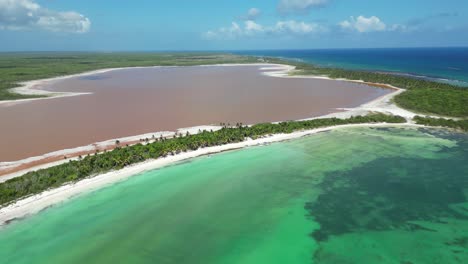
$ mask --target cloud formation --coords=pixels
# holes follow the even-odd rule
[[[321,25],[314,23],[297,22],[293,20],[288,20],[290,21],[281,21],[277,22],[277,23],[273,29],[274,32],[279,33],[288,33],[304,35],[312,33],[319,33],[327,31],[327,28]]]
[[[345,20],[339,23],[340,27],[345,30],[356,31],[361,33],[370,32],[383,31],[387,30],[387,25],[377,17],[376,16],[372,16],[367,18],[363,16],[359,16],[356,18],[352,16],[351,16],[349,20]]]
[[[55,32],[85,33],[89,31],[91,26],[91,23],[89,19],[81,14],[73,11],[66,11],[66,12],[50,10],[42,7],[33,0],[0,0],[0,30],[43,30]]]
[[[277,35],[307,35],[325,32],[329,29],[321,25],[314,23],[299,22],[294,20],[282,21],[278,21],[275,25],[265,26],[261,25],[251,20],[246,20],[242,26],[235,22],[231,22],[231,26],[209,31],[204,33],[203,37],[210,40],[231,39],[235,39],[243,37]]]
[[[261,12],[258,8],[252,8],[250,9],[249,9],[246,16],[245,17],[246,20],[252,20],[252,21],[257,19],[260,16]]]
[[[279,4],[278,5],[278,11],[281,13],[298,13],[303,14],[307,13],[310,9],[319,7],[323,7],[326,6],[329,2],[329,0],[280,0]]]

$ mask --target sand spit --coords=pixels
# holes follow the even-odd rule
[[[324,76],[314,76],[292,75],[290,74],[297,68],[294,66],[283,64],[257,63],[249,64],[221,64],[211,65],[189,66],[162,66],[140,67],[128,67],[103,69],[77,74],[24,82],[21,87],[13,88],[11,92],[27,95],[44,95],[48,97],[6,101],[0,101],[0,105],[9,105],[36,100],[42,100],[63,97],[72,96],[87,95],[92,93],[53,92],[40,89],[52,82],[76,77],[80,77],[104,73],[117,70],[130,69],[155,68],[182,67],[210,67],[215,66],[219,67],[240,66],[261,66],[260,70],[263,75],[282,78],[301,78],[329,80],[351,82],[370,85],[382,88],[387,88],[396,90],[398,92],[385,95],[384,98],[380,98],[356,108],[347,108],[337,109],[348,111],[339,116],[345,116],[356,115],[356,113],[367,113],[370,111],[377,111],[400,115],[409,118],[413,118],[416,114],[398,107],[391,103],[391,99],[395,96],[405,91],[404,89],[381,83],[375,83],[365,82],[361,80],[334,79]],[[330,118],[338,113],[331,113]]]
[[[46,168],[58,165],[71,159],[106,150],[111,150],[117,147],[116,141],[119,141],[121,146],[137,144],[141,142],[145,139],[150,139],[162,137],[169,138],[173,136],[176,132],[165,131],[150,133],[140,135],[122,138],[116,138],[92,144],[85,146],[57,151],[38,156],[10,162],[0,162],[0,183],[12,178],[18,177],[30,171]],[[392,102],[392,98],[405,90],[395,88],[395,92],[383,96],[355,108],[340,108],[337,112],[322,116],[301,120],[306,120],[322,118],[330,118],[334,117],[343,119],[359,115],[365,115],[374,112],[381,112],[389,114],[404,116],[409,121],[415,114],[395,106]],[[195,134],[203,130],[217,130],[221,128],[220,126],[198,126],[196,127],[178,129],[178,133],[186,133]],[[272,75],[278,72],[271,72]],[[278,122],[284,121],[280,119]],[[279,69],[286,69],[277,67]]]
[[[398,95],[406,91],[407,90],[384,83],[376,83],[366,82],[362,80],[337,79],[333,79],[326,76],[291,75],[291,72],[295,70],[295,66],[277,64],[277,65],[261,69],[266,70],[272,70],[274,71],[263,72],[262,74],[274,77],[283,78],[303,78],[318,79],[340,81],[358,83],[376,87],[395,90],[394,92],[387,94],[354,108],[337,108],[342,111],[308,119],[302,119],[307,120],[322,118],[330,118],[334,117],[341,118],[348,118],[352,116],[365,115],[374,112],[380,112],[388,114],[397,115],[401,116],[407,119],[407,121],[411,123],[413,118],[418,114],[399,107],[393,103],[393,98]],[[436,116],[432,116],[430,117],[439,118]]]
[[[175,132],[165,131],[159,131],[135,136],[120,138],[115,138],[79,147],[56,151],[42,155],[9,162],[0,162],[0,182],[23,175],[27,172],[58,165],[68,161],[70,159],[75,159],[81,156],[114,149],[118,140],[122,146],[136,144],[141,142],[146,139],[158,138],[162,136],[168,138],[173,136]],[[339,108],[337,112],[317,117],[302,120],[337,117],[338,118],[348,118],[352,116],[363,115],[373,112],[380,112],[390,114],[404,116],[409,122],[416,114],[398,107],[392,103],[393,97],[405,91],[404,90],[393,86],[382,84],[378,84],[394,90],[395,91],[380,97],[354,108]],[[261,70],[263,75],[280,78],[305,78],[334,80],[327,77],[317,76],[302,76],[290,75],[295,68],[294,66],[278,64],[247,64],[250,65],[262,66]],[[84,76],[106,72],[125,68],[115,68],[113,69],[105,69],[79,74],[35,81],[28,82],[25,89],[30,89],[37,92],[38,87],[52,81],[79,76]],[[199,126],[201,127],[183,128],[176,132],[185,134],[187,131],[191,134],[195,134],[200,130],[217,130],[222,127],[217,126]],[[246,64],[223,64],[218,66],[222,66],[226,67],[244,65]],[[194,66],[197,67],[208,67],[214,65],[207,65],[205,66]],[[352,81],[363,83],[362,81]],[[147,67],[137,67],[140,68],[149,68]],[[337,80],[340,81],[349,81],[347,80]],[[74,96],[75,95],[64,95],[66,96]],[[373,85],[368,83],[364,84]]]
[[[20,219],[45,209],[51,206],[65,201],[80,194],[87,193],[123,180],[142,172],[159,168],[184,160],[205,155],[231,150],[289,140],[329,130],[351,127],[405,126],[421,126],[413,124],[411,120],[416,114],[398,107],[392,103],[392,98],[406,90],[382,84],[378,84],[395,90],[391,93],[380,97],[372,101],[354,108],[340,109],[342,111],[315,118],[328,118],[332,117],[347,118],[351,116],[364,115],[371,112],[381,112],[405,117],[409,123],[401,124],[355,124],[336,126],[296,132],[289,134],[279,134],[254,140],[250,139],[243,142],[201,149],[141,163],[130,166],[118,171],[113,171],[47,191],[40,194],[28,197],[0,209],[0,227],[16,219]],[[77,151],[94,151],[98,148],[115,147],[117,138],[110,140],[70,150],[64,150],[37,157],[15,162],[8,162],[0,163],[0,168],[11,168],[18,165],[22,166],[32,161],[42,160],[52,157],[61,157],[61,160],[23,169],[3,176],[0,182],[9,179],[20,176],[27,172],[56,165],[68,161],[62,157],[66,155],[71,156],[76,155]],[[264,66],[263,70],[268,70],[262,74],[282,78],[317,78],[334,80],[326,77],[308,76],[291,76],[290,72],[294,70],[294,66],[274,64],[256,64]],[[176,132],[157,132],[132,137],[117,139],[123,144],[130,142],[138,143],[142,139],[162,136],[171,138]],[[181,133],[187,133],[195,134],[200,130],[218,130],[220,126],[203,126],[177,130]],[[233,64],[221,66],[239,66]],[[85,74],[95,74],[95,72]],[[115,69],[107,69],[107,71]]]
[[[11,92],[23,95],[35,95],[44,96],[46,97],[34,98],[23,99],[17,100],[10,100],[0,101],[0,106],[4,105],[5,106],[16,105],[14,104],[22,103],[39,100],[44,100],[65,97],[85,95],[88,95],[92,93],[61,92],[53,92],[42,90],[42,88],[53,82],[78,77],[83,77],[98,74],[100,74],[116,70],[128,69],[147,68],[159,68],[164,67],[162,66],[153,66],[149,67],[135,67],[113,68],[102,69],[75,74],[68,75],[49,78],[29,81],[18,83],[22,86],[10,89]],[[164,66],[165,67],[173,67],[171,66]]]
[[[248,64],[218,64],[210,65],[188,66],[146,66],[111,68],[95,70],[82,73],[68,75],[49,78],[36,80],[27,81],[19,83],[22,86],[10,89],[11,92],[23,95],[32,95],[45,96],[45,97],[14,100],[8,100],[0,101],[0,106],[7,106],[39,100],[44,100],[65,97],[85,95],[93,94],[91,93],[61,92],[53,92],[41,89],[44,87],[53,82],[78,77],[82,77],[105,73],[118,70],[133,69],[163,68],[186,67],[199,67],[222,66],[262,66],[269,67],[269,66],[286,69],[285,66],[289,70],[293,66],[286,65],[262,63],[252,63]]]
[[[55,92],[88,92],[89,96],[75,96],[46,101],[36,101],[10,106],[0,104],[0,119],[5,127],[0,145],[0,175],[8,174],[18,170],[17,165],[21,165],[21,169],[57,161],[66,157],[86,155],[95,148],[75,149],[78,147],[91,145],[96,142],[159,131],[174,131],[179,128],[206,124],[233,123],[240,122],[247,124],[288,120],[295,120],[319,116],[335,112],[337,108],[344,107],[353,108],[392,91],[388,89],[375,89],[367,85],[358,85],[349,83],[323,80],[272,78],[276,74],[287,75],[294,67],[285,65],[269,64],[260,64],[248,65],[230,64],[225,66],[163,67],[155,67],[136,70],[132,69],[102,73],[113,70],[94,71],[83,75],[101,73],[101,75],[91,76],[58,81],[56,79],[42,82],[42,88],[35,85],[33,90],[40,89]],[[74,150],[60,156],[60,150]],[[45,157],[39,157],[52,152],[57,152]],[[57,79],[65,79],[71,77],[60,77]],[[268,74],[261,74],[262,70]]]
[[[49,190],[42,193],[25,198],[0,209],[0,227],[6,225],[12,221],[26,217],[39,212],[49,207],[63,202],[82,194],[91,192],[118,182],[147,171],[156,169],[176,163],[185,160],[201,156],[218,153],[225,151],[289,140],[298,138],[330,130],[354,127],[358,127],[413,126],[419,126],[411,124],[391,124],[381,123],[379,124],[353,124],[328,127],[291,133],[292,134],[278,134],[254,140],[250,139],[242,142],[200,149],[154,160],[149,160],[138,164],[132,165],[121,170],[113,171],[93,177],[85,179],[75,183],[67,184],[58,188]]]
[[[146,139],[152,142],[153,140],[161,137],[168,138],[172,138],[176,133],[185,135],[187,132],[191,134],[196,134],[200,131],[206,130],[207,131],[213,130],[214,131],[221,129],[223,127],[217,126],[197,126],[195,127],[178,129],[176,132],[170,131],[162,131],[134,136],[107,140],[80,147],[52,152],[44,155],[33,157],[11,162],[0,162],[0,183],[16,177],[21,176],[28,172],[51,167],[67,162],[70,160],[76,160],[80,156],[111,150],[118,146],[135,145],[133,144],[144,143]]]

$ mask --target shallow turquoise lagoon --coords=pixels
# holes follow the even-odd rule
[[[234,151],[195,159],[169,167],[144,173],[128,180],[50,208],[34,216],[15,222],[0,230],[0,263],[285,263],[468,263],[468,135],[439,130],[391,128],[352,128],[323,133],[292,141]]]

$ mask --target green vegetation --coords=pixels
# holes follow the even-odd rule
[[[332,78],[343,78],[355,80],[362,80],[368,82],[388,84],[401,88],[409,90],[395,97],[395,103],[401,107],[407,109],[417,112],[444,116],[463,117],[468,117],[468,89],[448,84],[435,82],[424,80],[382,73],[359,71],[325,68],[319,68],[308,65],[298,67],[298,74],[311,74],[326,75]]]
[[[8,89],[20,86],[20,82],[80,73],[93,70],[108,68],[142,66],[186,66],[231,63],[248,63],[257,62],[257,59],[250,57],[224,54],[184,53],[79,53],[63,53],[59,52],[53,53],[0,53],[0,100],[9,100],[36,97],[10,93]]]
[[[258,138],[266,135],[278,133],[290,133],[294,131],[324,127],[335,125],[384,122],[389,123],[404,123],[405,119],[398,116],[391,116],[378,113],[372,115],[352,117],[348,119],[327,118],[304,121],[292,121],[275,124],[268,123],[255,125],[250,127],[243,126],[239,124],[234,127],[225,127],[218,131],[212,132],[204,131],[195,135],[183,135],[170,139],[159,139],[147,140],[149,144],[139,144],[121,148],[119,142],[116,142],[117,148],[111,151],[99,154],[89,155],[76,161],[71,161],[67,163],[38,171],[28,173],[20,177],[14,178],[0,184],[0,205],[4,205],[23,197],[39,193],[48,189],[60,186],[67,183],[76,181],[102,173],[123,168],[123,167],[150,159],[162,157],[200,148],[244,141],[248,138]]]
[[[269,58],[265,61],[276,63],[287,63],[296,66],[297,70],[296,75],[312,75],[327,76],[331,78],[344,78],[352,80],[361,80],[374,83],[389,84],[401,88],[409,90],[395,97],[395,103],[403,108],[417,112],[427,114],[454,117],[468,117],[468,87],[460,87],[448,84],[413,78],[384,73],[328,68],[319,67],[309,64],[285,61],[274,58]]]
[[[79,73],[98,69],[120,67],[145,66],[183,66],[231,63],[248,63],[259,62],[258,58],[225,54],[200,53],[74,53],[0,53],[0,100],[8,100],[35,97],[10,93],[8,89],[20,86],[19,82]],[[314,65],[274,58],[267,58],[262,61],[295,65],[298,70],[295,74],[306,75],[324,75],[334,78],[344,78],[369,82],[388,84],[409,90],[395,97],[395,103],[404,108],[425,114],[455,117],[468,117],[468,89],[448,84],[382,73],[318,67]]]
[[[445,119],[441,118],[435,118],[427,117],[416,116],[413,120],[418,124],[430,126],[436,126],[452,128],[463,130],[468,132],[468,121],[467,119],[461,120]]]

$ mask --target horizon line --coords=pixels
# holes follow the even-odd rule
[[[44,53],[48,52],[53,53],[67,52],[72,53],[172,53],[187,53],[191,52],[220,53],[226,52],[259,51],[294,51],[317,50],[373,50],[396,49],[444,49],[468,48],[468,46],[425,46],[421,47],[381,47],[359,48],[295,48],[273,49],[222,49],[208,50],[196,49],[192,50],[188,49],[174,50],[167,49],[155,50],[36,50],[0,51],[0,53]]]

